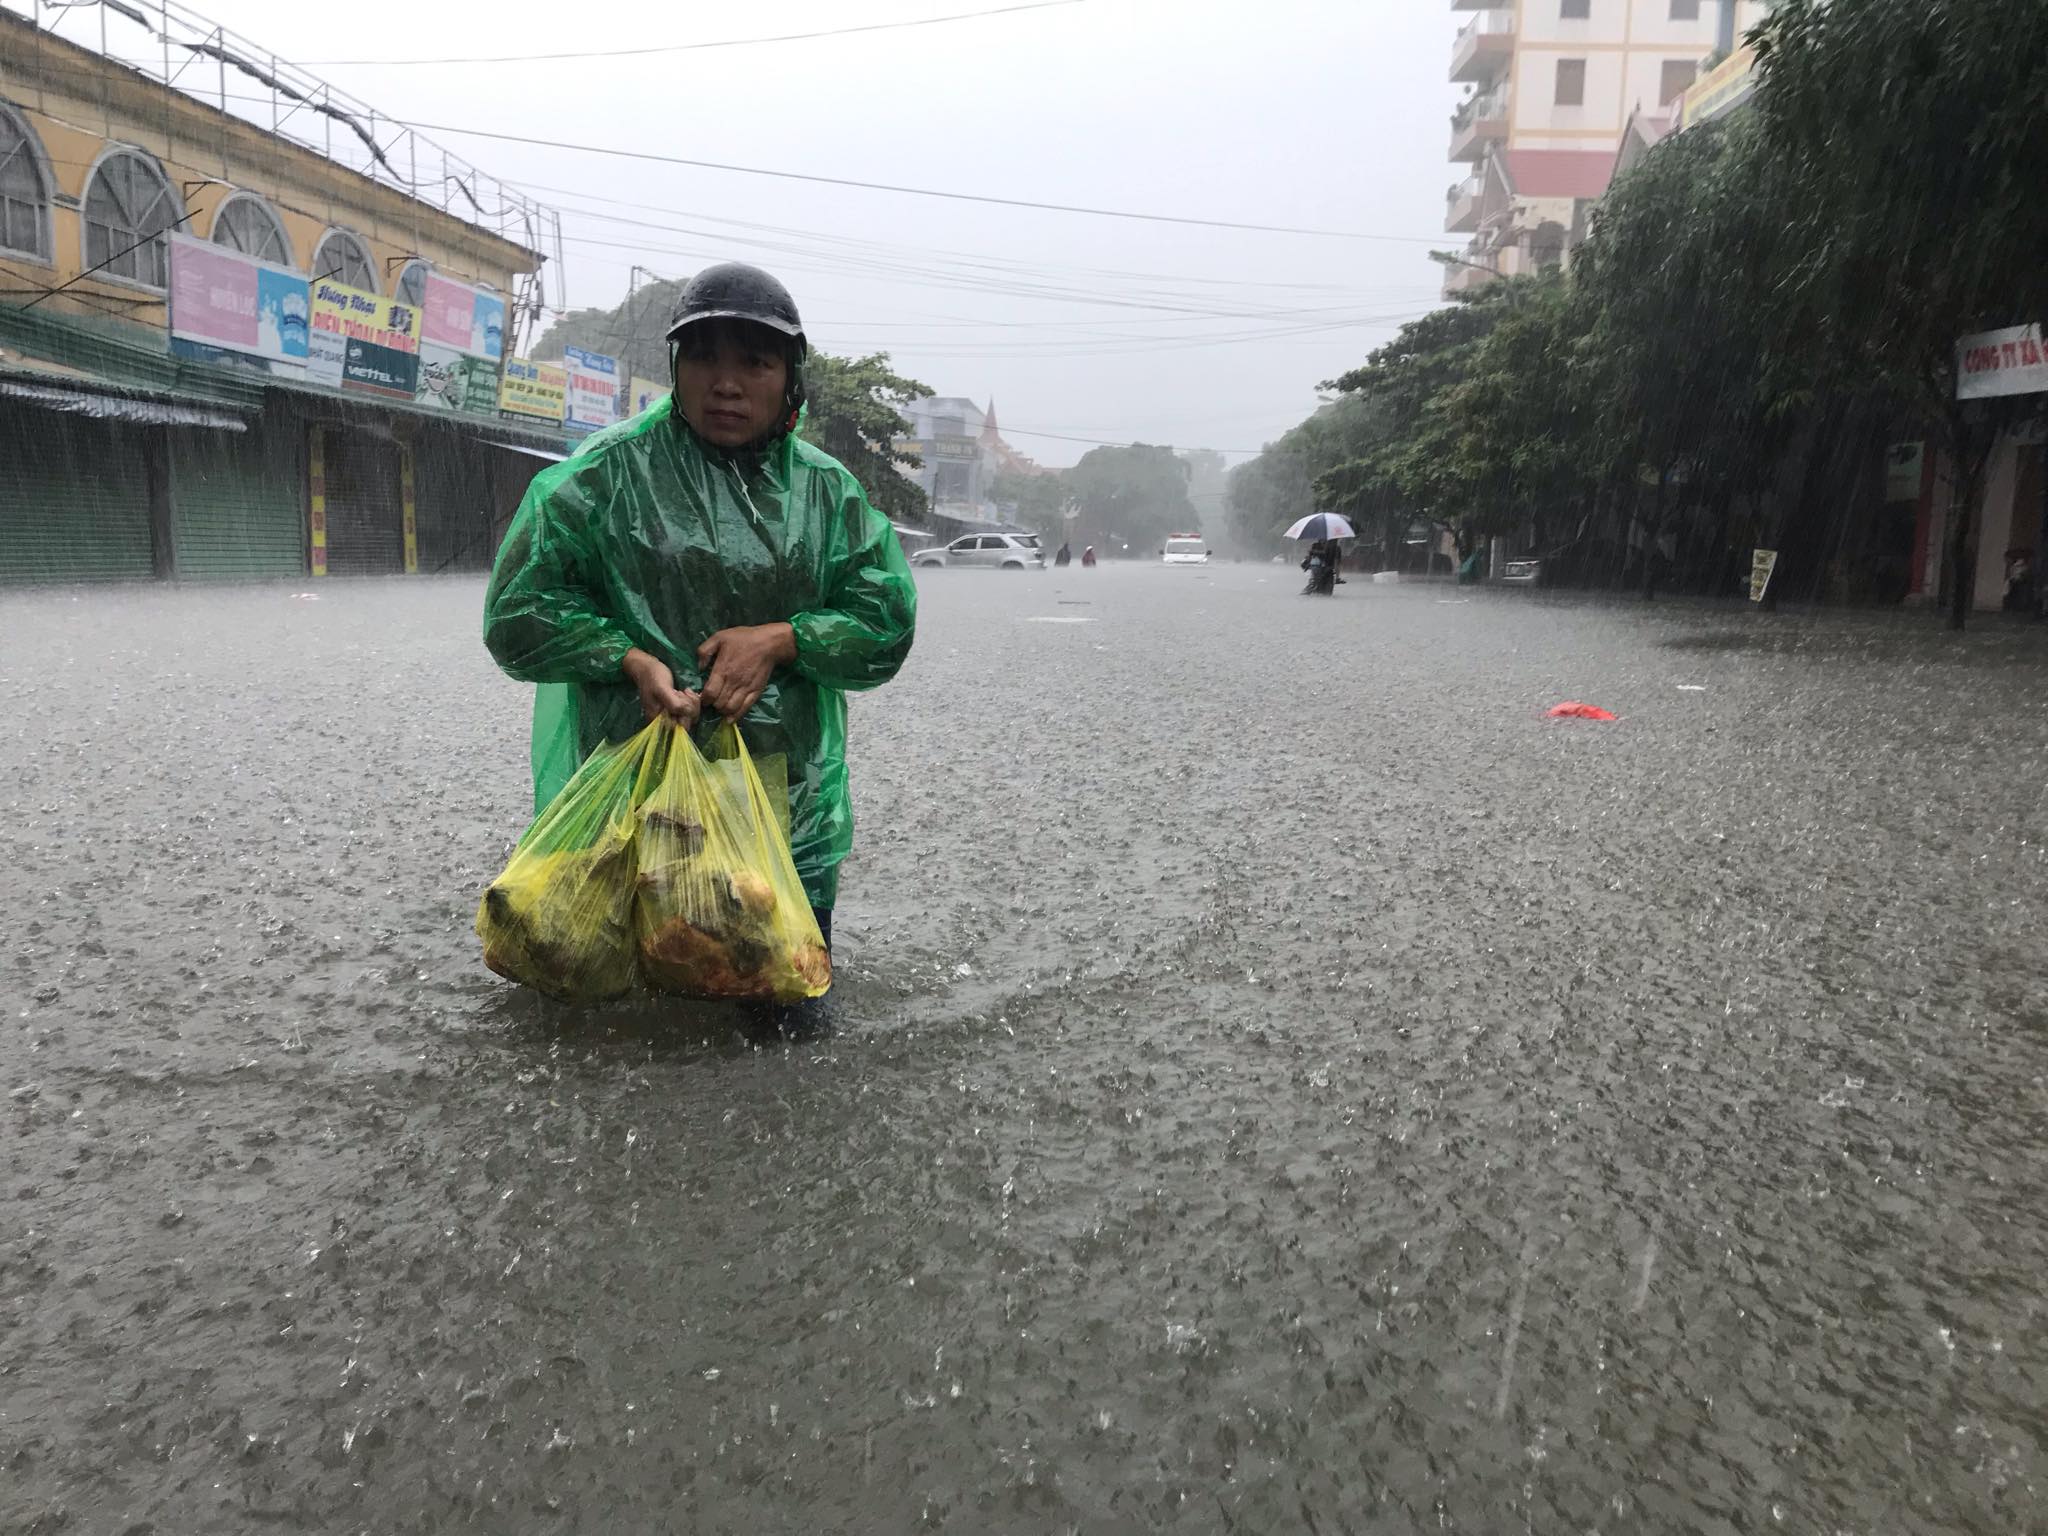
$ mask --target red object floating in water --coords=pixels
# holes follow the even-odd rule
[[[1549,719],[1581,719],[1597,721],[1615,721],[1618,717],[1607,710],[1581,702],[1571,701],[1555,705],[1547,713]]]

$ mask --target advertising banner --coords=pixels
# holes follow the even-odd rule
[[[322,279],[312,285],[310,378],[331,386],[411,399],[416,395],[420,324],[420,312],[402,302]]]
[[[2038,324],[1986,332],[1964,337],[1958,346],[1958,399],[1977,399],[2048,392],[2048,356]]]
[[[561,364],[534,362],[526,359],[510,358],[504,361],[498,405],[504,415],[530,421],[543,421],[557,425],[562,423],[567,389],[567,372]]]
[[[630,406],[628,414],[636,416],[667,395],[671,388],[666,384],[633,375],[630,382]]]
[[[467,352],[471,339],[476,291],[467,285],[430,273],[426,277],[421,339],[424,343]]]
[[[618,419],[619,391],[618,363],[615,358],[570,347],[565,349],[564,365],[567,372],[567,392],[564,423],[571,431],[591,431],[609,425]]]
[[[1681,129],[1690,129],[1732,111],[1754,96],[1758,79],[1758,60],[1754,47],[1744,44],[1731,53],[1722,63],[1695,82],[1681,97],[1680,123]]]
[[[478,290],[474,295],[471,340],[466,350],[473,356],[481,357],[493,363],[501,361],[504,355],[504,335],[508,306],[503,296]]]
[[[308,280],[299,273],[190,236],[170,234],[170,333],[180,355],[207,357],[215,351],[237,354],[236,362],[258,361],[284,372],[301,370],[310,359]]]
[[[494,415],[499,409],[499,368],[498,363],[426,341],[420,349],[417,402],[425,406],[467,414]]]
[[[506,314],[506,303],[501,297],[433,273],[428,273],[421,338],[423,344],[439,346],[497,362],[503,357],[503,336]]]

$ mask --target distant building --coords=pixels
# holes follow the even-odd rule
[[[1447,296],[1501,276],[1528,273],[1563,263],[1585,227],[1585,213],[1606,189],[1634,119],[1644,112],[1669,118],[1701,73],[1702,62],[1768,13],[1768,0],[1523,0],[1489,9],[1481,0],[1452,0],[1453,10],[1474,13],[1454,42],[1450,77],[1470,91],[1453,116],[1449,159],[1471,169],[1447,194],[1447,230],[1471,236],[1458,264],[1445,274]]]
[[[993,399],[986,412],[966,397],[928,397],[904,407],[902,413],[910,422],[910,431],[897,439],[897,447],[917,453],[923,461],[920,469],[903,471],[918,482],[930,499],[934,515],[959,525],[996,524],[1001,520],[991,497],[998,477],[1004,473],[1041,474],[1042,468],[1003,439],[998,428]]]

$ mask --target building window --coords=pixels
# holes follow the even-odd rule
[[[1695,22],[1700,19],[1700,0],[1670,0],[1670,20]]]
[[[0,250],[45,261],[51,260],[49,185],[45,177],[40,149],[25,122],[0,103]]]
[[[1557,64],[1555,103],[1560,106],[1583,106],[1585,98],[1587,61],[1583,59],[1560,59]]]
[[[313,279],[332,279],[346,286],[373,293],[379,291],[374,266],[367,249],[359,237],[345,230],[331,229],[323,236],[312,263]]]
[[[1662,63],[1659,103],[1670,103],[1692,86],[1697,77],[1697,67],[1693,62],[1677,60],[1667,60]]]
[[[182,211],[167,180],[154,162],[140,152],[123,149],[110,153],[94,171],[83,202],[86,266],[154,288],[168,286],[168,241],[165,233],[180,220]]]
[[[1591,0],[1561,0],[1561,20],[1589,20]]]
[[[211,237],[213,242],[275,264],[291,266],[291,252],[284,230],[277,216],[261,198],[249,193],[236,193],[223,203],[215,216]]]
[[[427,277],[430,269],[427,262],[416,259],[407,263],[401,270],[395,293],[400,300],[416,309],[424,309]]]

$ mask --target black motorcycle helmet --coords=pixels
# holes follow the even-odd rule
[[[712,320],[738,320],[759,324],[783,337],[787,376],[784,417],[772,437],[794,432],[805,398],[802,369],[809,350],[800,315],[788,289],[770,273],[745,263],[721,263],[698,272],[685,285],[667,330],[672,380],[676,372],[681,334],[689,325]]]

